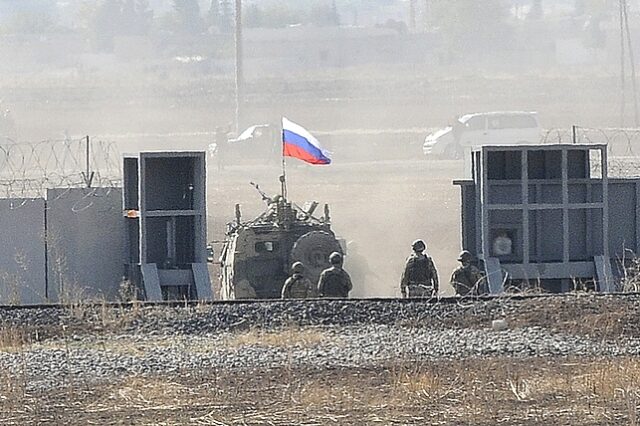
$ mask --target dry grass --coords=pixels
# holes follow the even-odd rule
[[[28,331],[21,327],[2,327],[0,330],[0,352],[15,352],[20,350],[31,341],[30,335]]]
[[[401,365],[392,370],[391,379],[393,402],[408,401],[418,404],[440,404],[449,405],[454,403],[469,414],[493,416],[498,408],[510,405],[528,407],[545,407],[547,414],[559,416],[568,410],[589,419],[603,421],[615,412],[618,416],[625,415],[634,425],[640,393],[640,361],[634,358],[618,360],[594,360],[587,362],[560,363],[551,361],[524,361],[520,364],[513,360],[465,361],[446,366]]]
[[[98,384],[75,384],[66,389],[42,392],[27,392],[30,378],[27,363],[18,371],[0,371],[0,424],[38,424],[52,418],[72,419],[71,424],[158,424],[270,424],[388,424],[394,422],[405,424],[566,424],[637,424],[637,411],[640,400],[640,359],[631,358],[589,359],[478,359],[430,362],[407,360],[400,353],[396,361],[370,368],[297,368],[291,363],[278,369],[236,370],[187,370],[164,377],[129,377]],[[66,338],[73,330],[62,330],[61,338],[43,342],[36,345],[72,348],[76,345],[92,345],[98,350],[140,355],[157,346],[173,345],[190,354],[204,353],[220,346],[240,350],[249,346],[284,348],[289,351],[335,341],[339,337],[321,328],[288,326],[274,332],[256,328],[224,335],[216,339],[151,339],[136,343],[106,338],[90,343]],[[0,351],[27,352],[40,339],[26,328],[8,327],[0,330]],[[107,329],[142,314],[139,308],[123,311],[108,309],[81,312],[83,306],[68,314],[102,319],[101,327]],[[581,327],[609,329],[604,335],[608,336],[629,320],[616,314],[602,314],[599,308],[581,318]]]
[[[536,359],[522,360],[503,359],[442,362],[400,362],[386,368],[309,370],[288,368],[247,372],[239,371],[182,372],[173,376],[151,377],[131,377],[120,381],[69,391],[48,392],[32,395],[25,394],[20,374],[0,385],[0,422],[12,416],[16,423],[36,423],[47,418],[66,418],[74,425],[100,422],[123,424],[279,424],[388,424],[394,422],[405,424],[551,424],[637,424],[637,407],[640,400],[640,360],[626,358],[605,360],[574,360],[562,362]],[[39,406],[38,412],[27,411],[26,406]]]
[[[117,339],[101,338],[75,341],[65,339],[69,332],[63,332],[58,339],[52,339],[37,343],[37,348],[78,348],[99,350],[134,356],[142,356],[147,352],[155,348],[172,346],[182,351],[194,354],[207,353],[222,346],[240,350],[244,347],[267,347],[289,349],[310,347],[321,344],[329,340],[334,346],[338,337],[330,335],[325,331],[309,327],[303,328],[291,326],[280,330],[269,331],[256,328],[225,335],[221,340],[180,338],[176,337],[170,339],[160,336],[139,341],[133,341],[126,339]],[[132,314],[128,312],[118,316],[111,317],[112,314],[105,318],[106,323],[105,328],[110,328],[127,320]]]
[[[444,365],[409,364],[383,371],[349,370],[319,373],[296,372],[293,376],[276,372],[247,377],[218,377],[213,385],[205,381],[193,386],[161,380],[129,382],[118,390],[117,406],[126,408],[159,407],[178,414],[187,407],[186,402],[191,401],[190,409],[207,408],[210,416],[226,423],[240,423],[244,416],[253,415],[255,420],[280,419],[280,424],[318,419],[320,424],[367,422],[376,418],[385,423],[395,419],[405,423],[421,424],[430,419],[442,422],[473,421],[478,424],[493,424],[497,421],[535,424],[553,419],[569,421],[573,424],[605,423],[612,424],[635,424],[638,386],[638,363],[633,360],[625,360],[619,364],[614,362],[562,364],[548,363],[529,369],[512,361],[492,361],[455,363]]]
[[[640,292],[640,257],[635,256],[632,252],[629,257],[621,259],[620,262],[624,267],[624,273],[622,281],[620,284],[620,287],[623,292]]]

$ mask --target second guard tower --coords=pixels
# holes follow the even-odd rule
[[[476,256],[484,266],[492,295],[502,292],[505,282],[539,282],[547,290],[553,292],[569,291],[576,280],[594,282],[597,290],[604,292],[617,291],[616,280],[621,269],[621,260],[640,251],[640,179],[632,178],[609,179],[607,167],[607,146],[592,144],[559,144],[553,145],[483,146],[472,151],[472,179],[453,182],[461,187],[462,203],[462,246]]]
[[[159,301],[164,300],[211,300],[212,294],[206,259],[206,178],[205,153],[193,151],[145,152],[124,158],[124,202],[127,248],[125,263],[126,274],[142,291],[145,300]]]

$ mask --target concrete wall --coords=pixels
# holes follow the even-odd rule
[[[0,304],[34,304],[46,302],[45,249],[45,228],[44,199],[0,199],[0,227],[3,237],[0,246]]]
[[[638,216],[640,213],[640,205],[637,196],[640,184],[640,180],[634,179],[610,181],[609,188],[609,249],[612,256],[621,258],[630,256],[629,252],[625,253],[625,250],[632,250],[636,255],[640,254],[640,241],[638,234]]]
[[[53,302],[72,300],[102,299],[112,300],[117,298],[119,287],[123,277],[124,227],[122,212],[122,190],[110,188],[74,189],[51,189],[47,191],[47,215],[49,300]]]

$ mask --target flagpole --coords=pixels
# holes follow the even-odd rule
[[[282,124],[282,119],[281,122],[281,126],[280,130],[281,140],[281,150],[282,170],[282,174],[280,178],[281,186],[281,194],[286,201],[287,197],[286,174],[286,164],[285,149],[284,130]]]

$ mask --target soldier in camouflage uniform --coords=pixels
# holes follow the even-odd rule
[[[433,261],[430,257],[422,252],[427,249],[425,243],[421,240],[417,240],[412,245],[413,252],[407,259],[401,281],[401,293],[404,298],[418,298],[433,297],[438,295],[439,287],[439,283],[438,274]]]
[[[282,299],[301,299],[312,298],[317,296],[314,286],[309,279],[304,276],[305,268],[302,262],[295,262],[292,266],[292,276],[287,279],[282,290]]]
[[[472,265],[473,257],[469,251],[465,250],[460,253],[458,260],[462,264],[452,272],[450,283],[455,290],[457,295],[463,296],[468,295],[480,295],[486,293],[484,277],[481,272],[476,266]]]
[[[353,287],[349,274],[342,268],[343,262],[343,257],[339,252],[334,252],[330,255],[329,260],[332,266],[321,273],[318,284],[318,292],[320,297],[335,298],[348,298],[349,294]]]

